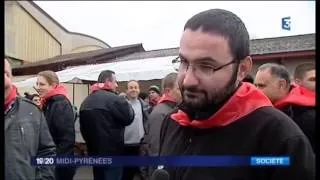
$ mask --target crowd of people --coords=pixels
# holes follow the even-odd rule
[[[277,180],[284,179],[315,180],[315,66],[312,62],[297,66],[292,79],[287,68],[279,64],[269,63],[260,66],[255,76],[251,76],[252,61],[249,50],[249,35],[245,26],[241,19],[231,12],[220,9],[212,9],[197,14],[190,18],[185,25],[180,44],[179,56],[172,61],[177,72],[166,75],[162,80],[161,88],[154,85],[149,87],[148,92],[141,92],[138,80],[128,80],[126,92],[117,93],[118,84],[115,71],[107,70],[101,72],[96,83],[91,86],[90,93],[84,100],[78,110],[69,101],[67,89],[60,83],[55,71],[43,71],[38,74],[36,86],[37,94],[25,93],[25,97],[19,96],[16,88],[13,84],[10,64],[5,60],[5,180],[51,179],[64,180],[72,180],[77,169],[73,167],[33,167],[30,163],[32,156],[78,155],[101,156],[160,156],[183,155],[264,155],[279,156],[286,155],[291,157],[291,165],[285,168],[279,167],[253,169],[241,167],[225,168],[161,167],[170,174],[170,180],[216,179]],[[148,180],[157,167],[93,167],[94,180]],[[81,133],[81,139],[76,138],[76,132]]]

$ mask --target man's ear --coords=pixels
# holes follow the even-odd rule
[[[288,85],[287,81],[283,79],[280,79],[279,81],[279,85],[281,89],[286,89]]]
[[[301,85],[301,80],[296,78],[294,81],[296,84]]]
[[[252,58],[249,56],[245,57],[242,61],[241,59],[238,69],[238,78],[237,76],[238,81],[242,81],[251,71],[252,67]]]

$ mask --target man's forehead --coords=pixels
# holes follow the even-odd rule
[[[212,60],[213,63],[224,63],[224,61],[232,57],[228,41],[225,37],[218,34],[212,33],[203,32],[203,31],[199,29],[195,31],[193,31],[188,29],[184,31],[181,39],[180,44],[179,54],[183,56],[186,59],[191,61],[204,60]],[[211,59],[208,58],[213,58]]]
[[[267,81],[273,78],[272,77],[272,76],[269,70],[267,69],[263,69],[265,70],[258,70],[256,76],[255,80],[263,81]]]
[[[138,82],[134,81],[132,81],[128,83],[128,86],[132,86],[130,87],[135,86],[139,86]]]
[[[315,70],[310,70],[305,73],[305,77],[316,76]]]

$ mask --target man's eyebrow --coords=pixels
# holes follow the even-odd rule
[[[195,61],[208,62],[215,64],[219,64],[217,60],[216,60],[211,57],[201,57],[203,58],[199,58],[195,59]],[[185,59],[188,60],[188,58],[186,58],[181,54],[179,54],[179,56],[181,59]]]

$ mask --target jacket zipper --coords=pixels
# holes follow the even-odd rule
[[[183,155],[190,155],[188,154],[190,151],[190,149],[192,146],[195,135],[194,133],[195,133],[193,129],[189,128],[191,129],[188,129],[189,133],[188,137],[187,135],[186,144],[187,144],[184,152]],[[178,168],[177,169],[177,176],[178,178],[176,179],[183,180],[183,175],[185,171],[186,171],[188,167],[180,167]]]
[[[22,138],[22,143],[24,143],[24,128],[22,126],[20,127]]]

